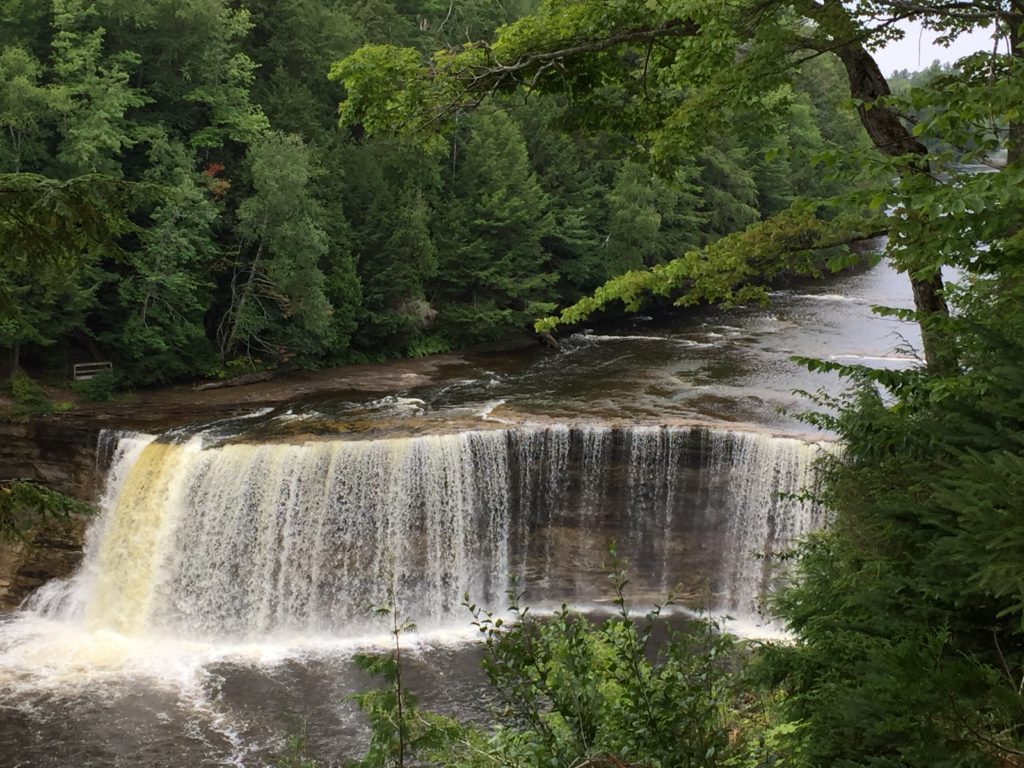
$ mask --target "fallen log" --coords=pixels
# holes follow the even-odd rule
[[[196,385],[193,391],[201,391],[232,387],[244,386],[271,380],[275,376],[275,372],[271,371],[262,371],[242,375],[223,380]]]

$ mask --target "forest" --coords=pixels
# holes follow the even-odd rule
[[[4,0],[1,27],[0,237],[9,256],[1,265],[0,346],[8,373],[23,368],[47,380],[65,379],[71,362],[112,361],[119,389],[280,367],[313,367],[434,353],[529,331],[534,320],[574,301],[626,270],[658,265],[785,209],[797,198],[826,199],[840,187],[810,161],[825,152],[848,156],[866,145],[835,61],[809,61],[779,93],[767,127],[736,110],[732,128],[673,160],[671,170],[651,166],[642,136],[593,114],[563,93],[501,94],[459,117],[432,141],[409,135],[369,135],[359,119],[338,118],[346,87],[328,74],[333,64],[367,44],[389,44],[424,55],[481,38],[532,9],[530,2],[336,2],[332,0],[141,2],[133,0]]]
[[[1024,765],[1024,120],[1024,5],[1018,0],[794,0],[580,0],[531,3],[272,0],[2,0],[1,15],[0,338],[11,371],[60,378],[71,360],[110,359],[122,388],[284,366],[314,366],[433,353],[528,331],[550,333],[610,309],[766,300],[768,281],[784,275],[813,275],[854,263],[844,245],[885,234],[885,255],[913,286],[914,310],[885,310],[922,327],[921,365],[893,370],[809,358],[804,365],[846,378],[846,395],[810,394],[818,408],[805,419],[838,435],[843,447],[822,460],[816,497],[829,508],[829,523],[785,557],[788,579],[771,606],[792,632],[786,642],[736,646],[709,623],[653,647],[657,609],[640,621],[625,608],[625,566],[613,563],[617,615],[599,625],[563,609],[548,620],[508,623],[469,604],[502,720],[495,728],[420,711],[402,679],[402,642],[408,626],[391,605],[395,651],[360,662],[383,684],[357,696],[373,731],[362,765],[651,766],[1008,768]],[[949,39],[972,29],[992,32],[993,47],[948,66],[884,78],[871,55],[908,18]],[[311,766],[296,738],[280,766]]]

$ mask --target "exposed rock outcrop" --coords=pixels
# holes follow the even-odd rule
[[[100,476],[97,465],[98,430],[57,420],[38,420],[25,423],[0,422],[0,478],[33,480],[60,492],[88,502],[95,502]],[[9,610],[18,606],[30,592],[50,579],[69,575],[80,563],[87,519],[75,518],[69,523],[48,522],[29,531],[26,542],[0,543],[0,610]]]
[[[31,530],[28,543],[0,543],[0,611],[13,610],[31,593],[50,579],[68,576],[77,568],[82,559],[82,549],[88,518],[76,517],[67,523],[51,522]]]

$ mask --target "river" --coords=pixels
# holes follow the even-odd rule
[[[368,682],[350,661],[354,651],[387,643],[386,629],[368,610],[394,587],[400,612],[416,620],[420,632],[407,637],[410,682],[430,707],[470,715],[480,712],[481,674],[462,595],[500,609],[510,574],[527,588],[527,600],[542,609],[568,601],[598,615],[609,607],[606,544],[614,539],[633,576],[629,595],[640,610],[674,587],[680,592],[679,617],[704,609],[733,617],[728,627],[755,635],[780,632],[762,612],[763,595],[778,576],[772,558],[825,521],[824,512],[795,494],[813,484],[813,460],[832,445],[796,417],[809,403],[793,391],[839,390],[835,375],[810,375],[790,357],[807,356],[877,366],[913,366],[914,326],[872,314],[872,305],[910,306],[906,280],[883,266],[775,291],[771,306],[691,310],[672,318],[644,318],[567,337],[562,352],[540,348],[468,355],[439,382],[396,389],[386,397],[313,393],[282,405],[151,434],[107,430],[97,459],[107,478],[99,516],[90,529],[84,564],[75,577],[45,585],[18,612],[0,618],[0,763],[13,766],[259,766],[268,764],[286,734],[308,729],[310,755],[327,761],[357,754],[366,733],[350,695]]]

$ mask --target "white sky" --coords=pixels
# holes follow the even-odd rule
[[[944,63],[951,62],[971,53],[981,50],[992,50],[993,42],[990,36],[991,30],[975,30],[971,33],[962,35],[948,48],[934,44],[936,33],[922,29],[918,23],[904,22],[898,25],[907,32],[902,40],[890,43],[885,48],[873,53],[884,75],[888,76],[897,70],[906,69],[912,72],[926,68],[936,59]]]

